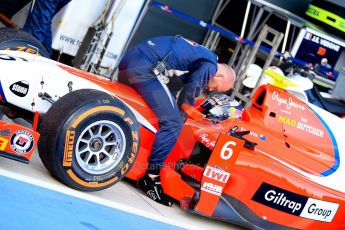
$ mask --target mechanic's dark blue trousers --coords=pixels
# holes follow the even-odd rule
[[[137,48],[128,49],[119,66],[119,82],[127,81],[143,98],[156,115],[158,118],[159,129],[156,134],[155,139],[153,144],[149,161],[148,173],[155,174],[157,175],[163,166],[164,161],[175,145],[183,125],[183,120],[176,102],[169,91],[156,77],[151,70],[158,63],[150,60]]]
[[[55,14],[72,0],[36,0],[35,4],[33,7],[32,11],[27,18],[23,30],[31,34],[39,40],[47,50],[51,56],[52,53],[52,47],[51,49],[52,41],[52,37],[51,22]]]

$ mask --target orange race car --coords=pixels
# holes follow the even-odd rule
[[[190,212],[233,223],[252,229],[345,229],[345,163],[344,121],[334,115],[302,101],[284,89],[271,85],[262,85],[254,94],[250,106],[242,111],[232,107],[232,100],[225,95],[215,95],[209,98],[200,99],[195,107],[183,105],[187,117],[177,144],[165,162],[166,166],[162,171],[161,176],[164,192],[176,200],[182,208]],[[102,77],[87,73],[37,55],[14,51],[0,51],[0,88],[2,119],[0,126],[0,149],[2,155],[21,161],[28,162],[37,144],[41,160],[54,177],[73,188],[86,191],[99,190],[109,187],[125,177],[135,181],[145,172],[154,135],[158,128],[156,117],[139,95],[130,87]],[[30,121],[30,127],[10,122],[9,117],[16,121]]]

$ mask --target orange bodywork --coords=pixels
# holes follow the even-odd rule
[[[263,220],[275,225],[301,229],[345,229],[345,194],[328,187],[323,186],[296,172],[300,171],[308,175],[321,177],[330,174],[337,164],[335,154],[336,150],[332,139],[326,127],[308,106],[282,89],[273,86],[265,85],[260,87],[253,97],[251,106],[244,111],[242,120],[229,119],[219,123],[215,124],[189,107],[185,107],[186,112],[190,117],[186,119],[185,124],[175,147],[165,162],[166,167],[162,170],[161,175],[164,192],[182,203],[184,207],[200,214],[214,218],[218,218],[217,213],[220,208],[220,202],[225,196],[239,205],[233,209],[250,211],[251,215],[243,217],[256,221]],[[130,87],[71,68],[62,66],[67,71],[96,83],[128,104],[144,116],[157,129],[157,119],[140,96]],[[154,134],[142,126],[140,132],[140,149],[134,165],[126,177],[136,180],[145,172]],[[193,150],[198,143],[204,146],[211,153],[205,165],[184,164],[178,171],[175,166],[183,159],[187,161],[193,154]],[[312,209],[317,206],[310,205],[307,214],[296,214],[302,210],[297,201],[293,202],[283,197],[289,194],[301,200],[315,201],[315,205],[329,202],[331,209]],[[226,134],[236,125],[240,131],[251,131],[245,138],[249,141],[256,143],[254,150],[243,147],[245,141]],[[181,175],[190,176],[200,187],[191,186]],[[263,197],[272,203],[266,203],[259,201]],[[259,191],[265,191],[264,195],[260,195]],[[224,210],[225,215],[229,210]]]

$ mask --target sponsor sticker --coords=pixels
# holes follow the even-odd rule
[[[227,183],[228,180],[230,176],[230,173],[226,172],[222,169],[214,167],[209,166],[208,165],[204,171],[203,175],[207,177],[223,183]]]
[[[331,222],[337,211],[339,204],[320,200],[315,199],[300,195],[266,183],[262,183],[261,185],[252,198],[252,200],[267,206],[289,214],[306,218],[320,221],[325,222]]]
[[[199,136],[201,140],[201,143],[205,145],[207,147],[214,147],[216,142],[215,140],[211,140],[208,135],[209,134],[200,134]]]
[[[257,133],[253,131],[249,130],[250,131],[249,135],[253,137],[258,138],[262,141],[266,141],[266,136],[262,134]],[[240,127],[240,131],[246,131],[248,130],[243,127]]]
[[[324,132],[321,130],[305,123],[301,121],[298,121],[294,119],[281,115],[278,118],[278,122],[282,123],[291,127],[293,127],[303,131],[319,137],[323,137],[324,136]],[[303,120],[303,118],[300,119]]]
[[[31,151],[33,147],[34,141],[34,139],[31,133],[27,131],[23,130],[18,130],[20,131],[16,131],[11,137],[10,142],[10,147],[11,147],[13,151],[17,152],[19,154],[25,154]]]
[[[328,222],[331,222],[338,208],[339,204],[335,203],[328,202],[311,198],[309,198],[305,207],[302,211],[302,212],[300,216],[303,217],[316,220]]]
[[[14,94],[20,97],[25,97],[27,94],[29,90],[29,84],[28,82],[23,80],[24,81],[21,81],[14,83],[10,86],[10,91]]]
[[[249,136],[250,135],[256,138],[260,135],[259,134],[250,130]],[[241,126],[240,131],[246,131],[248,130],[243,127],[242,128]]]
[[[209,193],[219,196],[222,194],[223,187],[209,182],[204,182],[201,189],[202,190]]]
[[[281,96],[277,91],[274,91],[272,95],[272,100],[277,102],[277,104],[281,107],[285,108],[285,109],[289,110],[293,108],[303,111],[307,110],[306,109],[306,107],[302,104],[290,97],[286,98]]]

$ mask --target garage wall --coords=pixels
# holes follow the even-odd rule
[[[206,29],[203,28],[197,25],[195,25],[176,16],[166,13],[161,10],[151,6],[150,7],[139,28],[137,32],[132,41],[131,45],[135,44],[141,41],[154,36],[174,35],[178,34],[182,35],[199,43],[202,43],[203,39],[206,34]],[[158,2],[165,5],[189,15],[205,21],[206,22],[210,22],[213,14],[216,8],[219,1],[217,0],[160,0],[156,2]]]

